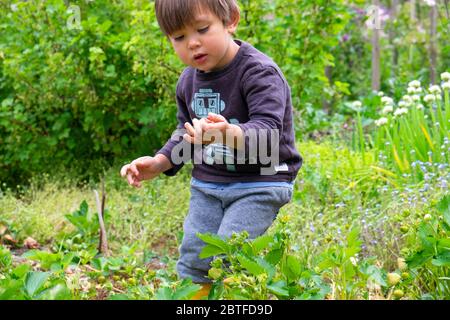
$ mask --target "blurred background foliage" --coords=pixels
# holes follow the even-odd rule
[[[184,67],[173,52],[169,43],[160,31],[154,14],[153,1],[135,0],[110,1],[102,0],[83,1],[43,0],[36,1],[0,0],[0,180],[5,186],[26,183],[34,174],[62,170],[74,172],[80,179],[95,178],[104,170],[143,155],[153,155],[170,136],[176,125],[175,85],[179,75]],[[371,64],[372,55],[371,30],[367,25],[369,1],[240,0],[241,20],[236,37],[249,42],[275,60],[285,74],[291,86],[295,111],[297,138],[302,139],[343,131],[352,115],[348,108],[348,102],[365,97],[362,117],[375,118],[376,103],[372,103]],[[396,98],[400,97],[408,80],[418,79],[426,83],[433,81],[430,72],[430,6],[424,1],[380,1],[381,90]],[[439,72],[448,68],[450,57],[448,1],[436,1],[437,13],[435,42],[437,58],[434,68]]]

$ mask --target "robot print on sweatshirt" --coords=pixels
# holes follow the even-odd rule
[[[195,114],[199,119],[207,117],[209,112],[219,114],[226,109],[226,103],[220,98],[220,93],[213,92],[213,89],[199,89],[199,92],[195,93],[194,97],[191,104],[191,107]],[[210,165],[217,163],[226,165],[228,171],[236,171],[233,153],[227,145],[217,143],[213,143],[206,146],[203,150],[205,162]],[[228,119],[229,123],[236,124],[240,122],[236,119]]]

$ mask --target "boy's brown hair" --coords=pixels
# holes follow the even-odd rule
[[[227,25],[233,21],[239,13],[239,8],[236,0],[155,0],[155,12],[158,23],[163,33],[168,36],[192,23],[200,9],[208,9],[222,21],[224,25]]]

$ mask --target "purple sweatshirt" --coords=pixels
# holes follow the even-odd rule
[[[232,61],[221,70],[206,73],[191,67],[186,68],[181,75],[177,85],[176,96],[178,108],[177,116],[178,122],[177,131],[156,154],[164,154],[175,167],[163,173],[169,176],[175,175],[187,161],[193,160],[192,177],[205,181],[222,183],[233,182],[284,181],[290,182],[294,180],[302,164],[302,157],[296,149],[290,88],[281,71],[274,61],[248,43],[240,40],[234,40],[241,47]],[[206,118],[209,112],[218,113],[225,117],[229,123],[237,125],[243,130],[245,138],[245,150],[238,151],[223,144],[213,143],[201,146],[191,144],[182,139],[185,121],[192,124],[192,119]]]

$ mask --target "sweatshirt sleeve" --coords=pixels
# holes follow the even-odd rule
[[[192,145],[188,142],[183,139],[183,134],[187,132],[184,127],[184,123],[187,122],[192,123],[188,110],[187,105],[184,100],[184,99],[180,93],[180,88],[181,78],[180,81],[177,85],[177,90],[176,98],[178,110],[177,113],[177,119],[178,121],[177,128],[174,132],[171,137],[166,143],[156,154],[161,154],[165,155],[173,166],[172,168],[162,173],[168,176],[174,176],[184,165],[187,161],[184,160],[180,163],[173,158],[172,154],[172,150],[176,147],[181,150],[181,154],[177,154],[177,158],[185,158],[182,150],[192,149]]]
[[[270,148],[273,139],[279,139],[272,143],[279,143],[283,128],[283,122],[286,109],[286,84],[284,80],[276,69],[270,66],[264,66],[260,65],[249,72],[247,77],[243,80],[243,93],[247,103],[248,109],[249,121],[245,123],[237,124],[243,131],[245,142],[245,159],[248,160],[251,155],[249,151],[251,145],[258,146],[257,154],[260,155],[259,148],[261,139],[265,139],[268,147],[267,153],[271,154]],[[257,157],[257,163],[259,163],[259,157]]]

